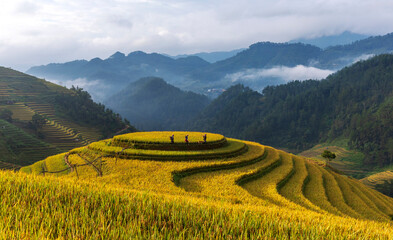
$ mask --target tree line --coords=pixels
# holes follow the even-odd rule
[[[129,123],[128,119],[123,119],[120,115],[107,108],[103,104],[99,103],[95,103],[91,98],[90,94],[81,88],[72,86],[71,90],[73,94],[59,94],[55,96],[55,106],[58,110],[57,112],[61,113],[63,117],[69,118],[78,123],[85,125],[92,125],[98,127],[101,131],[104,138],[109,137],[114,133],[119,131],[128,127],[128,131],[132,132],[137,130]]]

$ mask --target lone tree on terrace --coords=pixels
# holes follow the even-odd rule
[[[321,155],[322,157],[326,159],[330,162],[331,160],[336,158],[336,157],[335,153],[332,152],[328,150],[324,150],[324,151]]]

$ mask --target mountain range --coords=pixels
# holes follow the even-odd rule
[[[239,49],[228,51],[205,52],[203,52],[192,54],[182,54],[173,56],[167,55],[165,55],[176,59],[181,58],[185,58],[190,56],[194,56],[199,57],[206,61],[210,63],[214,63],[218,61],[224,60],[231,57],[235,56],[238,53],[246,49],[242,48],[240,49]]]
[[[89,61],[79,60],[61,64],[50,64],[43,66],[37,66],[31,68],[26,72],[68,86],[77,85],[89,91],[94,99],[102,102],[107,98],[123,89],[130,83],[144,77],[153,76],[163,78],[169,83],[184,90],[188,90],[214,97],[218,97],[217,90],[224,89],[236,83],[241,83],[259,91],[269,85],[275,85],[285,83],[291,80],[320,79],[325,77],[329,74],[355,62],[362,59],[366,59],[376,54],[389,53],[393,51],[393,33],[382,36],[371,37],[348,44],[329,47],[325,49],[300,43],[279,43],[263,42],[257,43],[229,58],[212,63],[208,62],[197,56],[190,56],[176,59],[156,53],[133,52],[127,55],[118,52],[106,59],[95,58]],[[281,73],[294,69],[297,74],[291,75],[287,73],[284,78]]]

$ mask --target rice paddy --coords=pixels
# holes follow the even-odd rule
[[[50,238],[79,238],[140,239],[153,238],[200,239],[208,238],[233,239],[393,239],[391,215],[393,210],[393,199],[368,188],[356,180],[347,178],[322,167],[303,157],[293,155],[256,143],[225,138],[220,136],[209,138],[215,148],[207,147],[198,141],[204,133],[189,133],[189,139],[195,141],[198,150],[179,140],[173,144],[182,149],[177,151],[167,147],[157,150],[155,144],[170,145],[170,132],[163,132],[158,136],[156,132],[127,134],[79,148],[66,153],[50,157],[31,166],[22,168],[21,172],[34,173],[29,175],[2,172],[2,189],[10,195],[20,196],[9,187],[10,182],[46,189],[47,193],[40,189],[33,198],[44,203],[37,207],[20,200],[33,216],[40,214],[46,218],[43,225],[34,220],[18,231],[5,224],[0,226],[3,233],[39,237],[41,233]],[[5,212],[0,212],[0,217],[14,223],[27,219],[21,216],[13,220]],[[136,143],[147,143],[145,148],[140,148]],[[55,215],[48,215],[49,209],[55,210]],[[244,146],[242,151],[238,152],[240,144]],[[225,140],[223,145],[213,144]],[[48,204],[50,198],[55,204]],[[130,154],[137,150],[139,154]],[[79,200],[83,204],[75,205]],[[234,148],[230,143],[236,143]]]

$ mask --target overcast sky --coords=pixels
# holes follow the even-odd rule
[[[78,59],[90,59],[96,57],[106,58],[117,51],[127,53],[138,50],[171,54],[190,53],[229,50],[246,47],[253,43],[260,41],[283,42],[302,37],[309,38],[324,35],[338,34],[344,31],[373,35],[382,35],[393,31],[393,0],[387,0],[263,0],[95,0],[0,0],[0,65],[24,71],[31,66],[46,64],[52,62],[63,62]]]

